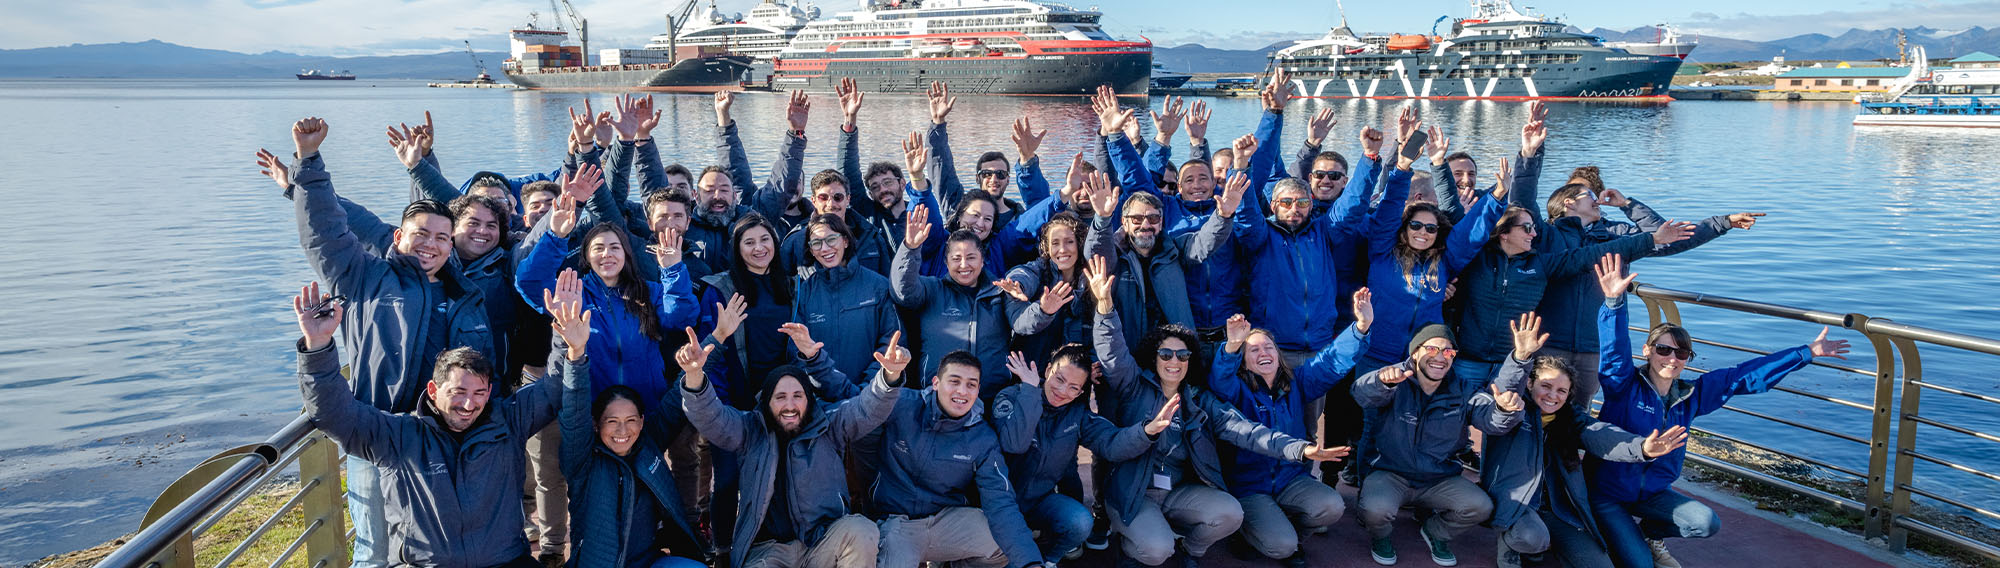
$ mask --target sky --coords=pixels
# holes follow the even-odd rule
[[[546,24],[551,9],[546,0],[94,0],[38,3],[35,10],[9,10],[7,34],[0,34],[0,49],[158,40],[196,47],[252,53],[271,51],[340,56],[428,53],[461,48],[460,40],[470,40],[481,50],[506,51],[505,31],[526,22],[529,11],[540,11]],[[1568,0],[1516,0],[1523,11],[1553,15],[1585,30],[1600,27],[1623,30],[1664,22],[1679,26],[1684,32],[1751,40],[1769,40],[1816,32],[1837,35],[1849,28],[1928,27],[1951,30],[2000,24],[2000,0],[1674,0],[1659,2]],[[1101,9],[1107,30],[1121,37],[1145,36],[1163,47],[1196,43],[1218,48],[1256,49],[1278,41],[1315,38],[1339,21],[1334,0],[1083,0],[1070,5]],[[593,47],[642,47],[649,37],[664,31],[666,13],[686,0],[571,0],[581,15],[591,21]],[[1427,32],[1439,16],[1462,16],[1470,12],[1467,2],[1452,0],[1347,0],[1347,19],[1357,32]],[[746,12],[759,0],[714,0],[724,12]],[[823,0],[817,3],[826,14],[855,8],[858,0]]]

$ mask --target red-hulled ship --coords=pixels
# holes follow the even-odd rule
[[[933,80],[945,83],[954,93],[1009,95],[1084,95],[1107,83],[1122,95],[1147,95],[1153,51],[1150,41],[1123,41],[1112,38],[1099,27],[1101,13],[1057,4],[1020,0],[862,0],[862,10],[842,13],[808,24],[779,56],[774,65],[773,88],[828,92],[844,78],[854,78],[863,90],[878,92],[922,92]]]

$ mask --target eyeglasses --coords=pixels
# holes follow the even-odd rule
[[[1691,360],[1694,355],[1694,350],[1687,348],[1679,348],[1657,344],[1653,344],[1653,355],[1665,357],[1673,357],[1684,361]]]
[[[1187,361],[1191,359],[1194,351],[1187,349],[1176,349],[1160,348],[1155,352],[1158,358],[1164,360],[1168,360]]]
[[[1430,223],[1424,223],[1414,220],[1406,222],[1406,228],[1412,231],[1416,231],[1420,230],[1432,234],[1438,233],[1440,228],[1438,224]]]
[[[1423,345],[1419,348],[1427,355],[1432,356],[1455,357],[1458,351],[1454,348],[1445,348],[1432,345]]]
[[[1123,217],[1125,220],[1137,223],[1156,224],[1162,222],[1163,218],[1161,214],[1155,213],[1153,214],[1128,214]]]
[[[1009,173],[1005,170],[994,170],[981,170],[976,173],[979,178],[986,178],[991,177],[1003,179],[1009,178]]]
[[[1346,177],[1345,172],[1335,171],[1313,171],[1310,175],[1316,179],[1327,179],[1337,181]]]
[[[818,239],[812,239],[807,242],[810,249],[820,249],[827,248],[842,242],[842,238],[838,236],[831,236]]]
[[[812,196],[815,201],[822,201],[836,203],[841,203],[847,201],[848,195],[844,193],[820,193]]]
[[[886,191],[892,189],[900,189],[904,183],[901,177],[880,177],[874,183],[868,184],[874,189],[880,191]]]
[[[1314,201],[1310,198],[1278,198],[1273,201],[1274,205],[1284,207],[1298,206],[1303,207],[1312,206]]]

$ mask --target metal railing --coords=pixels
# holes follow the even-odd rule
[[[1873,348],[1874,370],[1816,361],[1811,365],[1872,381],[1871,401],[1856,401],[1792,386],[1780,386],[1773,390],[1869,417],[1869,435],[1865,438],[1825,427],[1786,418],[1729,404],[1724,410],[1866,448],[1865,470],[1703,429],[1706,436],[1798,461],[1866,485],[1858,499],[1716,457],[1689,452],[1689,459],[1724,473],[1769,485],[1860,514],[1864,519],[1864,537],[1882,540],[1891,551],[1902,553],[1912,532],[1960,549],[2000,561],[2000,546],[1912,516],[1912,498],[1921,497],[2000,522],[2000,512],[1956,499],[1918,483],[1913,473],[1918,461],[1998,483],[2000,474],[1919,450],[1919,443],[1936,439],[1925,430],[2000,444],[2000,437],[1921,413],[1924,390],[2000,406],[2000,398],[1936,382],[1924,375],[1920,346],[2000,356],[2000,341],[1902,324],[1861,314],[1842,314],[1643,285],[1633,292],[1645,303],[1651,325],[1682,321],[1680,307],[1687,305],[1843,328],[1862,334]],[[276,568],[303,547],[308,568],[346,568],[349,564],[340,475],[340,455],[335,445],[300,416],[264,442],[221,452],[170,485],[148,512],[139,535],[97,564],[97,568],[195,568],[194,541],[296,462],[300,488],[212,568],[228,568],[295,508],[303,511],[305,528],[269,566]],[[1697,337],[1696,343],[1760,355],[1769,352]]]
[[[1645,303],[1651,326],[1664,322],[1681,323],[1681,305],[1694,305],[1741,313],[1843,328],[1864,335],[1875,357],[1874,371],[1816,360],[1811,365],[1873,380],[1872,401],[1853,401],[1801,388],[1779,386],[1776,391],[1832,405],[1834,409],[1869,413],[1869,436],[1865,438],[1728,404],[1725,410],[1867,448],[1865,472],[1834,463],[1825,457],[1789,452],[1699,428],[1695,430],[1711,437],[1801,462],[1866,485],[1859,500],[1754,468],[1691,452],[1688,459],[1722,472],[1783,489],[1860,514],[1866,539],[1882,539],[1891,552],[1904,553],[1912,532],[1939,540],[1947,545],[2000,561],[2000,546],[1913,517],[1912,497],[1921,497],[2000,522],[2000,512],[1956,499],[1919,484],[1913,475],[1919,461],[1999,483],[2000,474],[1919,450],[1919,442],[1935,440],[1937,430],[2000,444],[2000,437],[1922,414],[1922,391],[1930,390],[1988,404],[2000,405],[2000,398],[1929,381],[1923,373],[1923,347],[2000,356],[2000,340],[1907,325],[1856,313],[1842,314],[1643,285],[1633,291]],[[1762,355],[1769,352],[1697,338],[1696,343]],[[1820,424],[1838,423],[1821,418]]]

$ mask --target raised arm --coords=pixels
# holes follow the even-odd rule
[[[1239,373],[1242,367],[1243,353],[1243,343],[1251,330],[1250,324],[1242,314],[1234,314],[1225,323],[1226,340],[1222,346],[1214,352],[1209,379],[1209,389],[1217,397],[1225,401],[1241,404],[1250,402],[1248,396],[1251,389],[1245,382]]]
[[[1449,274],[1455,275],[1476,258],[1480,251],[1491,237],[1499,217],[1504,211],[1498,199],[1489,197],[1480,199],[1474,204],[1470,213],[1458,221],[1445,241],[1445,259]],[[1396,176],[1392,175],[1392,185]]]
[[[1546,124],[1547,109],[1540,101],[1532,101],[1528,107],[1529,122],[1523,126],[1521,133],[1522,150],[1514,157],[1511,180],[1507,196],[1509,204],[1526,208],[1539,223],[1544,219],[1539,196],[1538,182],[1543,163],[1543,146],[1548,136]]]
[[[905,236],[897,247],[890,269],[891,297],[898,306],[908,309],[916,309],[928,304],[930,289],[935,279],[919,275],[919,260],[917,253],[930,237],[930,221],[926,213],[927,207],[919,206],[905,217]]]
[[[1388,406],[1393,400],[1396,388],[1413,376],[1412,370],[1402,363],[1397,363],[1379,369],[1367,370],[1356,378],[1351,387],[1351,391],[1358,405],[1364,408],[1380,408]]]
[[[318,150],[329,130],[324,120],[314,117],[300,120],[293,125],[292,132],[299,163],[289,171],[276,156],[265,150],[259,150],[258,160],[264,171],[282,186],[294,189],[294,206],[301,243],[309,263],[322,281],[332,286],[335,292],[345,294],[354,293],[388,267],[380,254],[370,254],[349,226],[349,218],[339,201]]]
[[[1491,436],[1503,436],[1514,431],[1522,421],[1525,405],[1522,396],[1519,392],[1501,389],[1498,384],[1490,386],[1489,391],[1476,394],[1469,401],[1469,419],[1473,427]]]
[[[717,165],[727,172],[732,183],[738,191],[747,191],[755,187],[747,153],[741,141],[737,126],[731,115],[735,92],[729,91],[718,91],[713,96],[714,106],[717,118]]]
[[[1351,324],[1330,344],[1320,350],[1294,373],[1298,381],[1295,386],[1306,400],[1316,399],[1331,391],[1357,364],[1361,353],[1365,350],[1374,314],[1372,303],[1372,292],[1365,287],[1355,291],[1351,304],[1356,317],[1355,323]]]
[[[1732,396],[1767,393],[1792,372],[1803,368],[1817,357],[1832,357],[1844,360],[1850,346],[1846,340],[1826,340],[1829,329],[1824,326],[1816,339],[1804,345],[1776,352],[1733,366],[1708,372],[1698,379],[1691,401],[1695,406],[1696,416],[1719,410]]]
[[[931,178],[936,183],[939,203],[947,207],[955,207],[964,194],[964,187],[955,166],[955,162],[949,144],[946,120],[956,101],[942,82],[931,82],[926,93],[932,125],[926,132],[924,141],[930,158]]]
[[[1141,387],[1138,380],[1139,364],[1128,348],[1120,319],[1115,310],[1115,286],[1116,276],[1109,261],[1104,256],[1095,256],[1089,260],[1089,286],[1095,300],[1095,309],[1093,331],[1093,343],[1105,382],[1120,398],[1129,398],[1130,393]]]
[[[1337,122],[1332,106],[1320,108],[1310,119],[1307,125],[1307,137],[1294,158],[1291,176],[1310,181],[1314,162],[1322,151],[1322,143]]]
[[[332,340],[344,316],[345,306],[320,290],[318,283],[302,287],[300,295],[294,297],[294,311],[304,337],[295,344],[298,355],[298,373],[304,404],[304,411],[317,427],[342,444],[348,453],[378,461],[393,456],[398,450],[394,437],[394,416],[358,401],[341,372],[341,362]]]
[[[1599,380],[1602,392],[1608,393],[1622,388],[1629,381],[1644,380],[1637,376],[1632,360],[1625,297],[1626,291],[1636,278],[1636,273],[1624,275],[1623,259],[1617,255],[1607,255],[1597,264],[1596,275],[1605,299],[1599,312],[1598,331],[1600,346]]]

